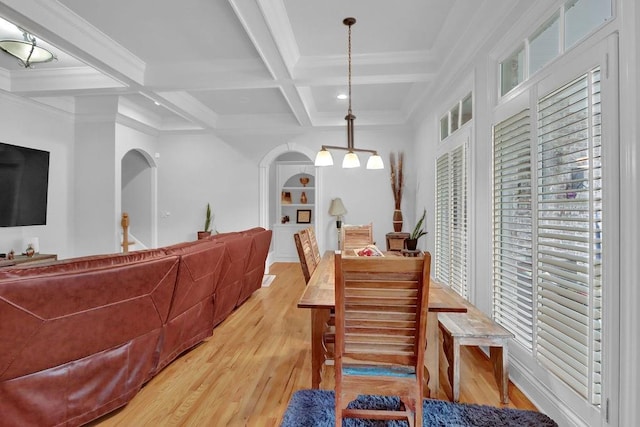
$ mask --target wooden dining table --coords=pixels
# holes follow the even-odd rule
[[[330,315],[331,309],[335,308],[335,267],[334,263],[335,251],[326,251],[312,275],[298,303],[297,307],[310,309],[311,319],[312,388],[318,389],[321,382],[322,368],[325,361],[322,342],[324,330]],[[431,280],[429,291],[429,302],[427,324],[427,347],[425,351],[425,367],[427,371],[425,379],[429,389],[425,395],[437,396],[439,389],[439,361],[438,312],[467,312],[467,307],[461,297],[447,286]],[[402,256],[398,253],[384,253],[388,256]]]

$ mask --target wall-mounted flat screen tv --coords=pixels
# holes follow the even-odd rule
[[[0,226],[5,227],[17,226],[40,225],[46,225],[49,165],[50,152],[46,151],[0,143]]]

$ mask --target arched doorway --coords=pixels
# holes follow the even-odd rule
[[[156,176],[155,163],[149,155],[141,150],[134,149],[127,152],[121,160],[121,210],[129,215],[130,222],[129,229],[129,240],[136,242],[130,250],[139,250],[157,246],[157,224],[155,220],[156,192]]]

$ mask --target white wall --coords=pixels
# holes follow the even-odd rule
[[[158,166],[159,222],[159,246],[196,238],[196,232],[203,228],[206,203],[211,203],[214,219],[214,227],[220,232],[239,230],[259,225],[259,162],[280,144],[299,144],[316,152],[323,145],[346,145],[346,136],[344,130],[331,131],[312,131],[286,139],[265,142],[258,136],[249,136],[240,144],[230,144],[212,135],[164,136],[160,138]],[[354,170],[342,169],[339,165],[344,154],[338,151],[333,154],[336,166],[324,168],[319,186],[319,206],[327,211],[332,198],[342,197],[348,211],[344,222],[353,224],[373,222],[376,241],[381,247],[385,247],[385,234],[392,230],[393,199],[391,192],[388,159],[390,151],[407,151],[413,136],[407,129],[377,130],[357,130],[355,147],[377,149],[385,162],[385,169],[379,171],[365,170],[366,155],[361,158],[362,167]],[[335,221],[327,212],[319,212],[319,240],[326,241],[327,248],[335,248],[337,244]],[[410,171],[413,164],[411,153],[407,153],[407,190],[403,208],[408,212],[406,216],[408,224],[414,220],[412,199],[414,191],[415,175]],[[236,151],[235,146],[254,148],[246,152]]]
[[[0,116],[2,120],[0,127],[0,142],[48,151],[50,152],[47,224],[42,226],[10,227],[0,227],[0,252],[6,253],[13,249],[17,252],[23,252],[22,243],[24,237],[39,237],[40,253],[54,253],[63,258],[72,254],[71,231],[73,224],[73,212],[71,208],[74,196],[70,191],[73,173],[74,126],[69,116],[54,112],[50,108],[30,103],[10,95],[0,93]]]
[[[119,168],[120,160],[115,154],[115,122],[118,100],[116,96],[92,96],[78,98],[76,102],[75,145],[74,159],[75,173],[73,181],[75,199],[74,212],[74,255],[85,255],[115,252],[119,250],[119,239],[116,230],[115,212],[119,196],[115,184],[117,176],[119,190],[119,170],[116,175],[116,162]]]
[[[247,158],[228,144],[213,135],[169,135],[160,138],[158,149],[160,156],[157,160],[158,170],[159,246],[196,239],[196,233],[204,228],[206,205],[210,202],[213,218],[212,227],[220,232],[235,231],[257,226],[259,222],[258,166],[256,162]]]

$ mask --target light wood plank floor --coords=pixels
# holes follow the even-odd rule
[[[128,405],[92,423],[98,426],[279,426],[291,395],[298,390],[310,387],[310,314],[308,310],[295,307],[305,285],[299,263],[276,263],[271,266],[270,273],[277,276],[270,287],[260,289],[242,306],[213,331],[213,336],[199,346],[184,354],[152,379]],[[461,401],[501,406],[496,385],[489,361],[479,349],[464,348],[462,353],[461,384]],[[511,383],[509,408],[535,409],[531,402]],[[332,367],[326,367],[321,388],[331,389],[334,385]],[[441,365],[441,394],[438,398],[446,399],[443,388],[447,387],[446,362]]]

